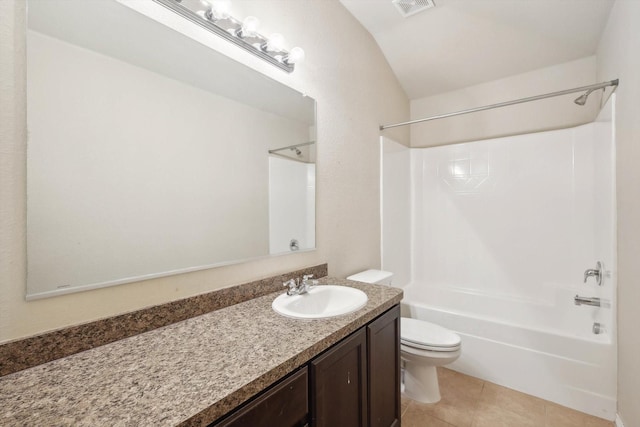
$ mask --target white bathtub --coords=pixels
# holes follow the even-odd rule
[[[566,305],[554,309],[543,303],[459,292],[413,284],[404,288],[403,316],[421,319],[438,324],[456,332],[462,337],[462,353],[460,358],[449,367],[454,370],[539,397],[587,413],[610,420],[616,417],[616,352],[611,330],[596,336],[591,331],[592,322],[607,311],[591,307],[572,305],[572,295],[560,295],[559,299],[569,301]],[[527,319],[535,319],[535,325]]]

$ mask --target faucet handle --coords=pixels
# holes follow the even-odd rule
[[[310,287],[317,285],[318,285],[319,281],[317,280],[309,280],[315,276],[311,274],[308,275],[304,275],[303,278],[303,284],[304,282],[305,286]]]
[[[586,269],[584,273],[584,283],[586,283],[589,276],[590,277],[594,276],[597,278],[599,275],[599,271],[594,269]]]
[[[299,289],[298,290],[298,285],[295,279],[291,279],[283,283],[283,287],[288,287],[287,294],[288,295],[293,295],[297,293]]]
[[[587,269],[584,273],[584,283],[586,283],[589,276],[590,277],[595,277],[598,286],[601,286],[603,281],[604,271],[604,267],[602,262],[598,261],[595,269]]]

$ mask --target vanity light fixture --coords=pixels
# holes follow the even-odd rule
[[[303,48],[295,47],[288,51],[284,49],[284,37],[278,33],[271,34],[268,38],[258,33],[259,19],[253,16],[247,16],[242,22],[230,15],[230,0],[153,0],[166,7],[179,15],[229,41],[289,73],[294,72],[295,64],[301,62],[305,56]]]

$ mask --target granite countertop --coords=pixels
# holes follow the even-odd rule
[[[0,426],[45,425],[104,426],[205,426],[234,408],[398,303],[402,297],[401,289],[326,277],[319,282],[355,287],[367,293],[368,301],[365,307],[351,314],[323,320],[300,320],[283,317],[272,311],[271,302],[280,293],[273,293],[35,367],[0,378]]]

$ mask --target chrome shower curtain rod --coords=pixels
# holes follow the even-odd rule
[[[303,143],[288,146],[276,149],[268,150],[269,153],[272,154],[276,153],[283,150],[295,148],[303,146],[311,145],[315,143],[315,141],[311,141]]]
[[[386,129],[402,126],[439,119],[476,112],[497,108],[523,103],[574,93],[585,91],[591,91],[611,86],[618,86],[619,80],[615,79],[610,81],[556,92],[529,97],[519,99],[490,105],[463,110],[455,112],[418,119],[400,123],[386,125],[382,125],[378,128],[382,131]]]

